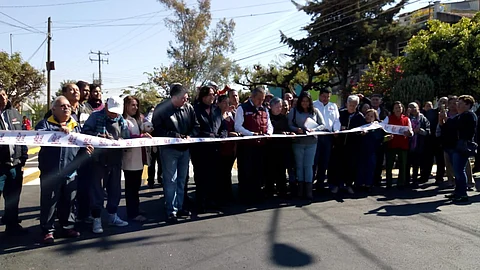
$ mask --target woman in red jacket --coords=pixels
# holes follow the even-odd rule
[[[393,113],[384,120],[385,125],[386,124],[409,127],[403,133],[403,135],[388,135],[389,142],[388,142],[386,154],[386,174],[387,188],[391,188],[392,184],[392,172],[395,159],[398,155],[398,163],[399,173],[397,183],[397,188],[402,188],[406,185],[407,165],[407,158],[409,147],[409,137],[413,135],[411,123],[409,118],[403,114],[404,110],[404,106],[399,100],[393,103]]]

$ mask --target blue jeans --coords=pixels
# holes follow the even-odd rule
[[[316,151],[314,165],[315,165],[314,172],[317,171],[317,179],[320,183],[324,182],[326,178],[326,174],[329,164],[330,157],[331,155],[333,136],[329,135],[322,135],[318,137],[317,147]]]
[[[316,144],[297,144],[293,143],[293,150],[295,159],[296,167],[296,173],[298,182],[306,182],[311,183],[313,180],[313,172],[312,167],[314,163],[316,148],[317,148]]]
[[[182,209],[184,198],[184,189],[188,172],[190,155],[189,150],[180,151],[168,146],[166,147],[161,147],[160,156],[163,174],[163,180],[165,201],[166,205],[167,215],[176,215],[177,212]]]
[[[468,156],[463,155],[451,149],[446,149],[450,159],[452,166],[455,178],[455,190],[454,192],[456,196],[467,196],[467,179],[466,168],[468,160]]]

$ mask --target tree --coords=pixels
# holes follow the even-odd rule
[[[437,21],[429,21],[427,25],[427,29],[421,31],[409,41],[405,50],[406,54],[402,65],[407,75],[427,75],[435,83],[435,96],[439,97],[442,96],[468,94],[478,97],[480,94],[480,14],[478,13],[473,19],[464,18],[455,24],[450,24]]]
[[[239,71],[239,67],[225,55],[235,51],[235,47],[233,43],[233,37],[235,25],[233,20],[228,21],[224,18],[218,22],[213,30],[209,31],[211,23],[210,0],[197,0],[198,8],[193,8],[187,7],[186,2],[182,0],[159,0],[165,7],[173,11],[174,18],[167,18],[165,21],[167,26],[176,37],[175,41],[170,41],[169,47],[167,51],[167,55],[173,62],[169,65],[156,68],[152,74],[151,80],[161,87],[167,89],[170,84],[176,82],[181,83],[189,89],[194,91],[197,85],[201,85],[210,80],[220,84],[230,81],[232,74]]]
[[[361,68],[371,61],[378,61],[381,56],[389,56],[394,49],[397,40],[406,40],[410,35],[410,28],[400,26],[392,20],[408,0],[402,0],[392,7],[386,8],[388,6],[394,4],[395,0],[367,0],[363,1],[351,0],[342,1],[334,0],[324,0],[322,1],[309,1],[304,5],[295,4],[300,10],[311,16],[311,23],[303,28],[307,33],[307,37],[298,40],[288,37],[282,33],[282,42],[288,45],[292,51],[291,55],[293,64],[293,68],[305,70],[310,76],[321,75],[317,72],[329,71],[333,73],[335,77],[330,86],[338,86],[339,90],[344,90],[352,78],[357,77]]]
[[[139,106],[141,113],[145,113],[150,108],[155,106],[161,102],[163,98],[167,97],[166,91],[164,89],[160,88],[150,81],[149,83],[144,83],[139,86],[134,87],[132,86],[128,88],[123,90],[122,97],[132,95],[138,98],[140,102]]]
[[[356,93],[360,93],[367,96],[374,94],[381,94],[386,101],[391,101],[390,98],[391,92],[397,83],[397,82],[401,80],[403,76],[403,71],[400,65],[401,63],[401,58],[385,58],[381,57],[379,61],[370,63],[367,70],[361,77],[361,78],[357,85],[352,86],[352,92]]]
[[[234,80],[237,84],[245,86],[251,89],[257,87],[255,86],[263,85],[282,88],[286,91],[293,92],[296,85],[301,85],[303,90],[308,90],[313,87],[319,87],[328,84],[329,76],[328,72],[321,73],[324,76],[309,77],[309,74],[305,71],[301,70],[296,72],[291,70],[291,64],[289,62],[284,66],[272,64],[266,67],[259,64],[255,65],[251,68],[245,68],[241,76],[237,75]]]
[[[45,79],[43,73],[33,67],[22,59],[20,53],[15,53],[11,56],[5,52],[0,52],[0,85],[6,92],[13,106],[17,106],[27,98],[33,98],[39,96],[45,83]]]

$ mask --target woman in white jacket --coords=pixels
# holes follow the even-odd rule
[[[143,169],[148,159],[146,149],[143,147],[126,148],[123,157],[122,168],[124,172],[125,180],[125,194],[127,213],[128,218],[135,221],[142,222],[146,221],[146,219],[140,212],[139,190],[141,185]],[[124,98],[124,114],[123,116],[127,123],[128,129],[130,133],[130,138],[152,137],[149,134],[142,131],[141,117],[140,115],[139,100],[133,96],[128,96]]]

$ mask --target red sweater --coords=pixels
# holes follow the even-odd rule
[[[396,149],[409,150],[409,138],[405,136],[399,135],[393,135],[393,139],[389,142],[388,147],[391,149]],[[392,125],[403,126],[408,126],[409,118],[405,116],[402,114],[400,118],[396,117],[393,113],[388,117],[389,119],[388,124]]]

